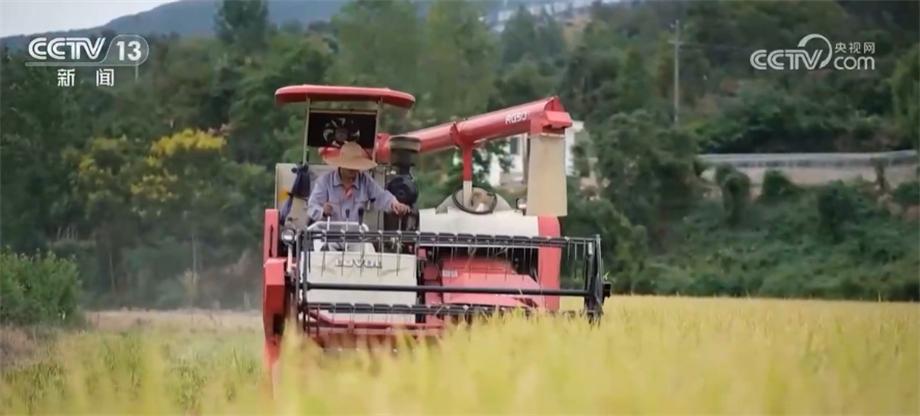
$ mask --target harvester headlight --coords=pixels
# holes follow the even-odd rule
[[[296,233],[294,229],[286,228],[281,231],[280,237],[283,243],[287,245],[292,245],[294,242],[296,237]]]

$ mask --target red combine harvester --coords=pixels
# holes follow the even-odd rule
[[[526,312],[560,312],[560,297],[582,297],[584,309],[576,312],[592,320],[599,318],[610,287],[604,282],[600,238],[561,237],[558,217],[565,215],[564,132],[573,122],[557,98],[549,98],[405,134],[391,135],[378,131],[380,113],[384,104],[409,109],[416,100],[409,94],[384,88],[299,85],[280,88],[275,94],[277,104],[305,103],[304,156],[301,164],[277,164],[275,208],[265,209],[263,308],[266,359],[270,369],[277,360],[285,324],[296,322],[299,331],[323,347],[341,347],[392,342],[396,336],[437,337],[448,325],[475,317],[514,310]],[[322,154],[334,153],[346,141],[358,142],[379,164],[371,176],[412,210],[410,214],[402,216],[361,208],[357,222],[311,221],[307,214],[307,200],[316,177],[335,168],[320,164],[307,165],[307,150],[312,147]],[[525,173],[528,197],[512,206],[499,195],[472,186],[473,149],[487,141],[519,134],[527,134]],[[418,154],[450,149],[461,150],[464,182],[436,208],[416,210],[417,189],[411,172]]]

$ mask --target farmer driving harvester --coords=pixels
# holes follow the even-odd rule
[[[374,168],[377,164],[367,156],[366,152],[356,142],[345,142],[336,154],[323,157],[326,163],[337,168],[317,179],[308,201],[308,212],[311,219],[317,221],[326,218],[335,221],[361,222],[366,205],[369,201],[377,210],[396,213],[402,215],[411,210],[408,206],[399,202],[393,194],[386,190],[364,171]]]
[[[278,163],[275,170],[275,207],[266,208],[263,237],[263,322],[267,368],[274,368],[281,350],[281,337],[290,322],[319,346],[346,348],[364,345],[393,345],[403,336],[431,340],[456,323],[471,323],[477,317],[510,312],[580,314],[597,323],[611,287],[605,280],[600,237],[561,236],[559,218],[567,213],[564,132],[573,122],[557,97],[551,97],[395,136],[379,130],[379,116],[384,104],[409,110],[416,100],[409,94],[384,88],[303,84],[279,88],[275,93],[277,103],[306,103],[302,164]],[[526,204],[520,199],[514,208],[502,196],[473,187],[473,151],[487,142],[518,134],[527,134]],[[412,173],[419,155],[457,148],[463,161],[463,182],[436,207],[417,209],[419,191]],[[583,311],[565,311],[559,306],[561,297],[581,298]],[[315,148],[326,163],[308,165],[307,152]],[[387,169],[373,169],[379,163]]]

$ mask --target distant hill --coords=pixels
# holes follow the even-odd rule
[[[155,34],[160,35],[175,34],[181,36],[212,36],[215,16],[221,0],[181,0],[159,6],[151,10],[131,15],[119,17],[99,27],[44,33],[48,36],[86,36],[109,31],[117,33],[131,33],[145,35]],[[270,23],[280,26],[293,21],[305,26],[313,22],[330,20],[349,0],[268,0],[269,16]],[[509,16],[518,6],[525,5],[531,8],[535,14],[539,5],[549,5],[559,10],[573,6],[584,7],[595,0],[493,0],[488,3],[487,19],[491,24],[500,23]],[[29,40],[38,34],[7,36],[0,41],[3,45],[17,49],[25,46]],[[419,11],[423,13],[430,2],[423,0],[415,0],[419,7]],[[605,3],[618,0],[601,0]]]
[[[77,36],[95,34],[108,30],[118,33],[155,34],[176,34],[180,36],[212,36],[215,17],[220,0],[182,0],[162,5],[148,11],[126,16],[119,17],[99,27],[46,33],[50,36]],[[313,22],[328,20],[350,0],[268,0],[269,20],[279,26],[289,22],[297,22],[305,26]],[[35,34],[12,36],[0,39],[3,44],[12,48],[23,47]]]

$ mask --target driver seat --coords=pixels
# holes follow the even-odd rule
[[[297,175],[297,165],[293,163],[278,163],[275,167],[275,208],[282,211],[290,198],[290,206],[287,210],[286,215],[283,219],[282,227],[288,227],[298,229],[305,229],[309,224],[308,206],[307,205],[309,194],[301,196],[291,195]],[[305,189],[312,190],[317,178],[335,168],[331,166],[318,164],[308,166],[309,186]]]

